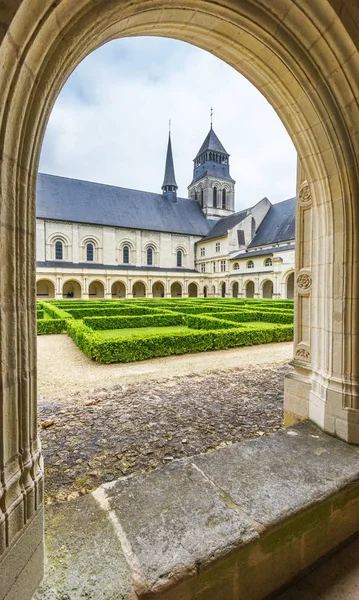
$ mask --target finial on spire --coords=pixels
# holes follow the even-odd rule
[[[169,133],[171,133],[171,119],[169,119]]]
[[[213,107],[211,107],[210,112],[210,124],[212,130],[213,120]]]

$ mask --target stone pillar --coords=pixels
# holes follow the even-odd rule
[[[152,284],[152,280],[150,277],[147,281],[147,298],[153,298]]]
[[[166,284],[165,296],[168,298],[172,297],[171,296],[171,280],[169,279],[167,279]]]
[[[62,278],[61,276],[57,276],[56,278],[56,282],[55,299],[59,300],[63,298],[62,285]]]
[[[254,279],[254,298],[259,298],[261,297],[259,281],[259,277],[257,276],[256,276],[252,279]]]
[[[349,241],[351,231],[347,231],[347,238],[341,240],[338,231],[328,228],[326,220],[329,202],[324,202],[322,195],[316,198],[306,179],[303,167],[299,163],[297,189],[295,303],[295,323],[293,373],[285,380],[285,419],[287,424],[302,418],[309,418],[324,430],[349,442],[359,444],[359,362],[357,358],[358,331],[355,313],[358,294],[358,281],[355,275],[357,257],[354,248],[355,241]],[[335,248],[341,243],[345,252],[345,256]],[[314,194],[318,189],[313,185]],[[355,232],[355,222],[351,230]]]
[[[0,288],[0,318],[1,322],[0,351],[1,368],[0,375],[0,599],[19,600],[31,598],[42,577],[43,567],[43,475],[41,453],[37,430],[36,403],[36,309],[35,244],[35,193],[30,197],[20,194],[19,187],[23,191],[30,187],[34,191],[36,187],[36,180],[30,183],[27,171],[16,164],[16,160],[5,152],[0,163],[0,240],[0,263],[1,267]]]
[[[107,276],[109,277],[106,277],[106,287],[105,298],[108,299],[112,299],[111,288],[111,277]]]
[[[187,298],[188,298],[188,279],[184,279],[184,281],[182,283],[182,297]]]
[[[127,297],[128,299],[132,299],[133,298],[132,287],[132,278],[128,278]]]

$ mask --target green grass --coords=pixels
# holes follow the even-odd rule
[[[138,328],[134,329],[132,328],[109,330],[102,330],[96,331],[96,334],[107,340],[118,339],[122,337],[129,337],[134,338],[138,337],[143,338],[153,336],[160,334],[167,334],[180,333],[186,331],[190,331],[188,327],[184,326],[175,326],[171,327],[152,327]]]

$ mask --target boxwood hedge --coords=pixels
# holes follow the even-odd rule
[[[176,326],[183,325],[184,321],[183,315],[171,314],[151,314],[131,316],[132,315],[118,316],[94,317],[85,317],[83,320],[84,324],[94,330],[107,330],[127,328],[152,327],[157,327]]]
[[[37,335],[54,334],[58,334],[66,331],[66,319],[37,319]]]

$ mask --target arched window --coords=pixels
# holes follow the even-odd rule
[[[204,191],[202,187],[200,194],[201,196],[201,206],[203,209],[204,203]]]
[[[239,270],[239,264],[237,261],[233,266],[234,270]]]
[[[222,209],[226,209],[226,189],[223,189],[222,192]]]
[[[216,208],[217,208],[217,187],[214,187],[213,190],[213,207]]]
[[[254,262],[251,260],[250,259],[247,263],[247,268],[249,269],[254,268]]]
[[[123,247],[123,253],[122,251],[123,257],[123,261],[121,261],[125,264],[129,264],[129,256],[130,252],[128,244]]]
[[[92,242],[86,244],[86,260],[89,261],[94,261],[94,246]]]
[[[194,193],[194,199],[197,200],[198,198],[198,194],[196,190]]]
[[[177,253],[177,267],[182,267],[183,265],[183,252],[180,250],[178,250]]]
[[[265,258],[264,265],[264,266],[269,267],[267,266],[272,266],[272,260],[271,258],[267,258],[266,260]]]
[[[64,259],[63,258],[63,245],[62,241],[58,240],[55,243],[55,259],[60,260]]]
[[[147,264],[148,266],[152,266],[153,264],[153,250],[150,246],[147,250]]]

